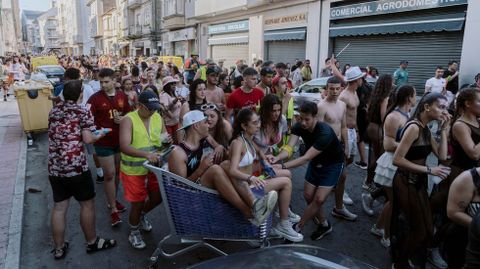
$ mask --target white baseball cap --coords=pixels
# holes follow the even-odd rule
[[[183,116],[182,127],[177,130],[182,130],[194,124],[206,119],[206,117],[203,112],[202,112],[198,110],[193,110],[188,112]]]
[[[360,68],[357,66],[356,66],[349,68],[345,73],[345,80],[348,82],[353,81],[360,78],[364,77],[366,74],[362,72]]]

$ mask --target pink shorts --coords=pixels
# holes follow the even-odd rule
[[[150,172],[146,175],[127,175],[120,171],[120,179],[122,180],[122,184],[124,189],[124,195],[125,199],[129,202],[143,202],[147,199],[148,193],[156,192],[160,192],[159,191],[158,181],[154,173]]]

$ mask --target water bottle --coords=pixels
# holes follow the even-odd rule
[[[202,157],[206,157],[215,151],[214,150],[214,149],[210,147],[207,147],[203,148],[203,150]]]
[[[100,135],[101,132],[103,132],[103,134],[106,134],[112,131],[112,129],[110,128],[104,128],[101,130],[95,130],[93,133],[96,135]]]

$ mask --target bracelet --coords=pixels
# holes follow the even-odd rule
[[[287,169],[284,163],[282,161],[281,166],[282,169]]]
[[[251,177],[252,179],[253,175],[251,175],[247,178],[246,182],[250,185],[252,182],[251,181]]]
[[[427,167],[427,174],[431,174],[431,168],[429,166],[425,166]]]

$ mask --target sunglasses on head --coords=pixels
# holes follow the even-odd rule
[[[217,110],[218,112],[218,109],[216,105],[212,103],[207,103],[209,104],[205,104],[200,107],[202,111],[209,110],[209,109],[212,110]]]

